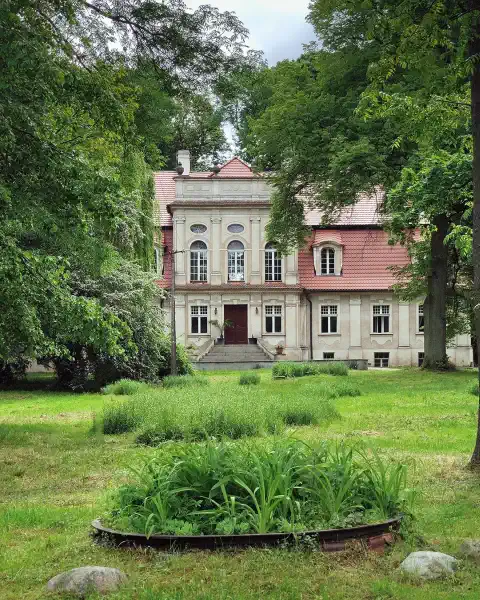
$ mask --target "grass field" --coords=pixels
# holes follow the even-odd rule
[[[107,494],[128,479],[128,467],[160,450],[134,445],[135,433],[111,436],[91,432],[92,413],[100,414],[108,397],[100,395],[77,395],[30,390],[0,392],[0,599],[8,600],[49,598],[44,590],[47,580],[59,572],[82,565],[101,565],[122,568],[129,576],[129,585],[111,598],[148,600],[225,599],[340,599],[477,600],[480,596],[480,567],[464,562],[453,580],[419,584],[405,579],[396,571],[400,562],[412,549],[430,549],[455,554],[464,538],[480,538],[480,477],[465,468],[474,440],[477,399],[469,391],[475,380],[474,372],[432,374],[411,370],[351,372],[348,378],[362,391],[362,396],[338,398],[331,400],[342,418],[326,423],[286,431],[304,440],[337,439],[361,440],[390,457],[409,463],[412,483],[418,490],[416,531],[383,557],[369,553],[332,555],[298,550],[251,550],[234,552],[169,554],[115,550],[96,546],[89,536],[89,521],[102,513]],[[306,377],[293,381],[272,381],[270,372],[261,372],[261,384],[253,387],[259,403],[274,393],[283,398],[295,397],[330,381],[330,376]],[[238,392],[238,373],[212,373],[209,394],[217,388],[221,394]]]

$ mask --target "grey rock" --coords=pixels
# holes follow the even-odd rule
[[[480,540],[470,539],[466,539],[461,545],[459,551],[461,555],[476,561],[476,562],[480,563]]]
[[[453,575],[457,565],[457,560],[453,557],[444,553],[427,551],[420,551],[409,554],[405,560],[401,563],[400,568],[403,572],[423,579],[436,579]]]
[[[85,567],[76,568],[53,577],[47,584],[47,590],[58,593],[73,594],[81,598],[85,597],[88,593],[97,592],[101,594],[106,594],[117,590],[127,580],[127,576],[121,571],[115,568],[95,566],[87,566]]]

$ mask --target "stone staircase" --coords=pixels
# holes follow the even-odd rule
[[[231,345],[216,345],[212,346],[211,350],[196,363],[196,367],[201,370],[226,369],[252,369],[258,366],[265,367],[271,367],[274,361],[256,344],[235,344]]]

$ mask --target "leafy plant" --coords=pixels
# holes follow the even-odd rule
[[[121,379],[103,388],[103,393],[107,395],[131,395],[136,394],[144,388],[146,387],[144,383],[128,379]]]
[[[108,522],[114,526],[151,535],[155,533],[199,534],[286,531],[299,531],[312,528],[339,527],[391,517],[412,506],[407,503],[406,470],[403,465],[385,464],[377,454],[372,462],[365,452],[343,444],[308,446],[298,441],[284,439],[265,444],[227,443],[208,443],[201,445],[174,445],[133,471],[135,481],[120,488],[112,500]]]

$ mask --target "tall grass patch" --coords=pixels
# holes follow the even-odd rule
[[[348,366],[342,362],[294,362],[284,361],[275,363],[272,369],[272,373],[273,377],[297,378],[312,375],[316,375],[327,374],[337,376],[348,376]]]
[[[103,419],[103,433],[123,433],[137,430],[137,441],[142,444],[156,445],[169,440],[199,441],[211,438],[226,438],[236,439],[280,432],[287,426],[297,426],[328,423],[341,417],[330,400],[344,393],[341,386],[337,389],[334,379],[328,381],[319,381],[297,389],[287,390],[281,382],[259,387],[250,385],[239,385],[232,381],[206,386],[190,385],[167,388],[152,388],[146,392],[106,404]]]
[[[246,372],[248,373],[243,373],[240,375],[239,382],[240,385],[257,385],[260,383],[261,379],[259,374],[257,373],[250,373]]]
[[[198,375],[189,375],[173,376],[169,375],[171,376],[166,376],[163,380],[163,384],[164,388],[172,388],[179,387],[181,388],[193,386],[205,386],[210,384],[210,380],[206,376]]]
[[[145,383],[129,379],[121,379],[108,385],[102,390],[104,394],[117,395],[132,395],[137,394],[141,391],[149,388],[149,386]]]
[[[119,528],[151,535],[155,533],[184,535],[193,534],[223,534],[283,532],[341,527],[374,522],[397,516],[402,511],[411,511],[412,495],[407,486],[407,473],[405,465],[385,462],[376,454],[372,460],[365,453],[344,445],[321,445],[314,448],[294,440],[278,440],[272,443],[213,443],[172,447],[146,462],[134,473],[135,479],[128,485],[122,486],[115,495],[108,519],[109,524]]]

